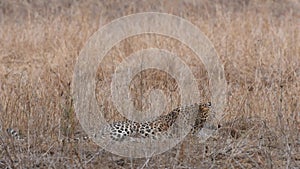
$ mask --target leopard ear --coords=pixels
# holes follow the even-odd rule
[[[211,107],[212,106],[211,102],[208,102],[207,105],[207,107]]]

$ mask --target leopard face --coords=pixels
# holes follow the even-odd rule
[[[195,122],[192,128],[192,134],[194,134],[202,128],[203,128],[204,124],[207,120],[208,116],[209,118],[209,114],[211,107],[211,102],[209,102],[205,104],[200,104],[199,106],[199,110],[195,120]]]

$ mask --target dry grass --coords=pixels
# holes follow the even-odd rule
[[[15,0],[13,1],[0,1],[0,112],[1,138],[0,167],[10,166],[10,168],[108,168],[300,168],[300,162],[300,18],[300,2],[295,0],[277,1],[231,1],[227,3],[217,0],[211,1],[205,0],[200,3],[193,1],[182,2],[164,1],[153,1],[149,2],[139,1],[125,2],[121,1],[99,2],[91,0],[85,1],[44,2],[40,1],[26,2]],[[226,115],[218,134],[204,143],[199,143],[196,138],[188,137],[182,144],[163,154],[147,159],[139,159],[121,158],[103,150],[92,142],[73,144],[58,142],[65,137],[75,137],[81,130],[73,108],[70,89],[76,58],[87,40],[98,28],[116,18],[129,14],[146,11],[154,11],[171,13],[187,19],[199,27],[209,38],[215,46],[224,65],[228,87],[228,103],[226,107]],[[99,67],[97,79],[97,101],[110,105],[110,101],[102,99],[109,94],[110,75],[119,62],[136,50],[151,47],[159,47],[176,52],[192,68],[205,100],[210,96],[205,69],[189,49],[175,40],[159,36],[139,36],[124,40],[108,53],[107,60],[104,60],[106,67]],[[146,93],[152,88],[163,89],[169,100],[170,107],[178,104],[178,91],[174,79],[161,72],[150,70],[132,81],[131,90],[135,105],[140,109],[146,108],[148,104],[140,93]],[[27,138],[25,142],[19,142],[9,138],[5,131],[9,127],[18,128]],[[116,119],[116,110],[111,106],[107,112],[112,113],[111,119]],[[184,57],[188,53],[191,57]]]

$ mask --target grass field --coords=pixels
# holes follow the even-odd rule
[[[0,2],[0,119],[1,135],[0,168],[201,168],[300,168],[300,2],[296,0],[252,0],[235,0],[228,2],[219,0],[187,1],[116,1],[99,2],[95,0],[61,1],[38,1],[5,0]],[[188,136],[181,144],[162,154],[146,159],[123,158],[106,151],[91,141],[75,143],[61,142],[64,138],[74,138],[78,136],[85,135],[76,117],[72,103],[71,86],[76,59],[90,36],[100,28],[114,19],[130,14],[150,11],[169,13],[185,18],[197,26],[211,41],[219,55],[224,66],[228,89],[224,118],[218,133],[203,143],[198,142],[197,137]],[[176,52],[190,67],[197,80],[203,100],[209,100],[210,93],[206,70],[203,65],[187,47],[172,39],[158,35],[143,35],[129,38],[117,44],[107,55],[97,73],[96,93],[98,101],[107,105],[107,118],[114,121],[120,117],[109,99],[105,100],[110,94],[111,75],[119,62],[135,51],[151,47],[156,47]],[[162,72],[149,70],[133,80],[130,87],[135,105],[139,109],[147,108],[149,102],[142,99],[153,86],[164,91],[169,103],[168,108],[178,104],[178,90],[175,80]],[[23,141],[14,140],[6,132],[6,128],[14,128],[27,138]]]

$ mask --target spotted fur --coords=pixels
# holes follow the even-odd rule
[[[180,114],[188,114],[193,113],[190,111],[196,111],[196,117],[194,125],[192,127],[192,134],[193,134],[203,127],[204,124],[209,115],[209,111],[211,106],[211,102],[204,104],[195,104],[187,106],[179,107],[174,109],[169,113],[165,115],[160,116],[156,119],[152,121],[148,121],[139,123],[128,120],[124,121],[115,122],[109,126],[111,127],[110,132],[111,138],[116,141],[121,141],[127,137],[156,138],[160,135],[162,135],[167,132],[170,128],[176,121]]]

